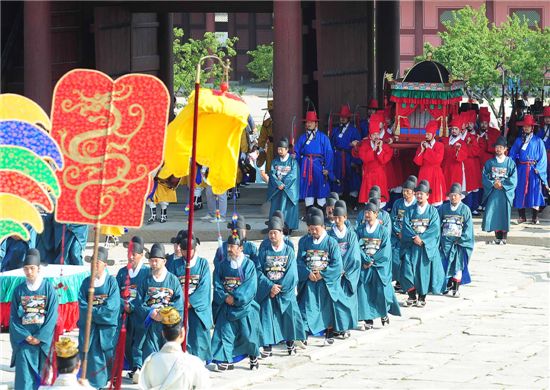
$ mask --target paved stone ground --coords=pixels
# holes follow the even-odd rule
[[[473,283],[461,288],[461,298],[457,299],[441,296],[429,296],[426,308],[402,308],[403,317],[392,317],[390,326],[382,327],[378,321],[373,331],[353,331],[350,340],[337,340],[332,347],[322,347],[320,339],[310,338],[308,348],[291,357],[285,356],[282,350],[273,357],[261,362],[260,370],[250,372],[245,361],[239,363],[234,371],[223,373],[212,372],[211,376],[215,389],[240,389],[245,388],[268,389],[282,388],[295,389],[326,387],[339,388],[518,388],[541,389],[550,388],[549,344],[550,258],[547,248],[516,245],[495,247],[481,243],[476,245],[471,267]],[[7,333],[0,336],[0,388],[13,382],[13,373],[8,367],[11,352]],[[211,260],[216,246],[215,241],[201,244],[201,254]],[[112,250],[112,257],[120,259],[124,258],[124,250],[120,246]],[[124,383],[123,389],[136,389],[135,385]],[[121,263],[109,270],[114,273]]]

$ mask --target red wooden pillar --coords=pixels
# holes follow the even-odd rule
[[[291,125],[293,117],[296,116],[297,130],[301,133],[302,127],[300,121],[304,115],[302,111],[303,101],[302,74],[302,20],[301,3],[297,1],[274,1],[274,76],[273,85],[274,107],[273,134],[275,143],[283,137],[291,138]]]
[[[49,1],[26,1],[24,4],[24,92],[25,96],[31,99],[41,106],[46,112],[50,112],[52,93],[53,89],[52,82],[51,35],[51,5]]]
[[[216,31],[215,24],[215,13],[206,13],[205,16],[205,26],[206,32],[214,32]]]

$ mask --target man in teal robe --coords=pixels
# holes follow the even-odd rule
[[[361,260],[359,281],[357,292],[359,319],[364,322],[359,328],[363,330],[373,329],[374,318],[380,318],[383,326],[390,323],[388,313],[399,316],[401,315],[398,302],[392,284],[392,268],[390,231],[382,226],[378,216],[380,210],[377,202],[370,202],[365,205],[365,217],[366,223],[360,226],[357,232],[360,244],[361,252],[360,256]]]
[[[398,281],[399,271],[401,264],[401,234],[403,219],[406,212],[416,205],[416,200],[414,192],[417,182],[417,178],[414,176],[409,176],[402,186],[403,190],[402,191],[403,197],[396,200],[392,207],[390,215],[392,227],[391,233],[392,261],[392,280],[396,281],[395,290],[400,292],[401,288]]]
[[[358,322],[357,286],[359,281],[361,265],[361,259],[359,243],[356,233],[348,222],[347,215],[347,209],[345,201],[337,201],[333,212],[334,226],[327,234],[335,239],[341,251],[343,267],[343,273],[341,278],[342,296],[341,301],[342,310],[347,312],[343,319],[341,316],[336,320],[345,319],[349,322],[340,324],[340,328],[349,329],[354,329]],[[350,336],[349,330],[335,334],[341,337],[346,338]]]
[[[162,333],[161,317],[159,313],[160,309],[167,306],[172,306],[179,312],[181,317],[183,317],[183,293],[178,278],[168,271],[165,265],[166,263],[164,245],[155,242],[151,248],[149,258],[150,271],[146,278],[142,281],[138,288],[134,306],[136,313],[136,333],[142,336],[143,340],[142,356],[143,362],[151,353],[159,351],[165,342]]]
[[[517,184],[517,172],[515,162],[510,158],[506,156],[507,143],[506,138],[501,136],[497,140],[495,144],[495,157],[486,161],[482,174],[482,181],[484,188],[484,199],[482,203],[485,204],[485,210],[482,222],[482,230],[488,232],[495,231],[495,239],[491,243],[499,245],[505,245],[510,227],[511,211]]]
[[[290,231],[298,229],[299,223],[299,186],[300,182],[298,176],[299,172],[297,163],[293,157],[288,154],[289,144],[287,138],[282,138],[277,145],[278,156],[272,160],[268,183],[267,200],[271,202],[270,209],[270,217],[277,210],[281,210]]]
[[[214,272],[214,282],[213,303],[215,326],[212,338],[212,344],[213,360],[220,371],[230,370],[234,368],[233,363],[238,362],[248,355],[250,370],[259,368],[258,358],[261,333],[261,326],[259,314],[259,306],[255,299],[257,291],[258,281],[256,270],[256,266],[252,261],[243,251],[243,243],[239,235],[231,235],[227,240],[228,259],[219,263]]]
[[[241,238],[243,245],[243,253],[251,259],[256,266],[257,264],[258,248],[255,243],[247,240],[246,237],[247,231],[251,230],[250,229],[250,225],[246,223],[244,216],[239,215],[237,219],[227,224],[227,228],[229,229],[231,236],[235,232]],[[214,265],[215,269],[221,261],[228,259],[228,245],[227,241],[224,241],[221,247],[220,246],[217,250],[213,261]]]
[[[120,291],[121,305],[120,314],[122,319],[124,311],[126,314],[126,321],[125,319],[126,331],[125,358],[131,370],[128,372],[128,376],[131,380],[134,374],[142,367],[143,360],[142,356],[143,336],[136,331],[137,317],[134,306],[138,287],[149,274],[149,268],[145,263],[145,258],[144,254],[145,250],[143,238],[135,235],[128,244],[128,265],[119,270],[116,277],[117,283]]]
[[[328,235],[324,227],[324,216],[309,212],[307,221],[310,234],[301,239],[298,250],[297,260],[299,281],[298,286],[298,301],[305,327],[306,332],[314,336],[325,332],[324,345],[332,345],[334,341],[334,332],[344,332],[349,329],[340,325],[350,323],[349,313],[342,311],[341,301],[343,297],[341,281],[343,266],[341,252],[336,240]]]
[[[114,353],[117,340],[118,325],[121,303],[119,289],[116,279],[107,273],[106,269],[107,265],[114,265],[114,261],[108,258],[108,249],[99,246],[97,255],[95,280],[91,282],[91,277],[87,277],[82,283],[78,296],[79,308],[79,319],[77,323],[79,330],[79,342],[82,359],[85,342],[85,334],[88,305],[88,291],[92,282],[94,287],[94,293],[88,355],[87,378],[92,386],[96,388],[104,388],[111,377],[111,371],[114,361]],[[84,261],[90,262],[91,258],[87,256]]]
[[[296,353],[295,340],[305,340],[305,333],[302,320],[295,293],[298,282],[296,259],[294,249],[285,243],[283,233],[284,224],[280,218],[272,217],[269,222],[268,229],[269,229],[268,238],[262,243],[258,258],[258,287],[255,299],[260,304],[260,318],[262,327],[261,342],[264,350],[261,352],[263,359],[272,355],[272,346],[284,341],[286,342],[288,355]]]
[[[58,300],[54,288],[51,283],[43,279],[40,273],[40,253],[35,249],[28,249],[23,268],[26,280],[16,287],[13,293],[10,310],[10,320],[9,333],[12,350],[11,367],[15,367],[15,389],[28,390],[36,390],[40,384],[46,360],[50,353],[50,349],[58,316]]]
[[[379,185],[373,185],[369,191],[369,202],[378,203],[379,209],[378,218],[382,226],[390,231],[392,227],[390,214],[382,208],[387,204],[381,201],[381,191]],[[355,226],[356,230],[362,225],[366,225],[365,213],[365,209],[363,209],[358,213]]]
[[[437,294],[443,293],[445,282],[445,276],[439,252],[440,228],[440,221],[437,209],[428,203],[430,189],[428,181],[422,180],[415,189],[415,194],[417,201],[417,205],[411,209],[404,216],[401,241],[402,261],[399,280],[403,290],[407,292],[408,296],[404,306],[411,306],[424,307],[426,303],[426,296],[429,292]]]
[[[462,193],[460,183],[454,183],[449,190],[448,196],[451,203],[444,203],[439,209],[439,213],[441,224],[441,231],[440,248],[443,265],[446,271],[447,288],[445,293],[451,292],[451,296],[458,297],[459,295],[458,289],[460,284],[467,284],[471,281],[468,269],[468,264],[472,254],[474,246],[474,233],[472,215],[469,207],[464,204],[461,200]]]
[[[166,268],[169,269],[171,268],[173,262],[182,259],[182,254],[179,243],[183,234],[186,230],[179,230],[176,236],[171,238],[171,244],[173,244],[173,248],[174,252],[168,255],[167,254]]]
[[[184,292],[187,261],[186,260],[188,245],[191,245],[191,251],[188,316],[187,352],[198,357],[204,362],[208,362],[212,359],[210,330],[213,324],[212,316],[211,295],[212,290],[211,283],[211,275],[208,262],[205,258],[198,256],[197,250],[197,246],[201,242],[193,235],[189,241],[187,230],[182,232],[178,239],[178,244],[182,253],[182,257],[173,261],[167,269],[179,279],[182,290]]]

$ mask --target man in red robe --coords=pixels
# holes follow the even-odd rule
[[[477,118],[477,114],[475,110],[470,110],[465,113],[466,121],[466,127],[464,135],[464,141],[466,142],[468,149],[468,157],[464,162],[465,172],[467,172],[466,185],[466,191],[468,192],[468,196],[463,201],[470,209],[473,215],[477,215],[481,214],[477,210],[480,203],[479,194],[479,189],[482,188],[481,175],[482,168],[480,162],[480,148],[474,125]]]
[[[436,133],[439,128],[439,122],[436,120],[430,120],[426,126],[426,140],[421,143],[417,150],[413,162],[420,167],[419,171],[418,180],[426,180],[430,183],[431,193],[428,199],[429,203],[435,206],[441,205],[445,197],[446,189],[445,179],[441,165],[444,158],[445,149],[443,144],[435,140]]]
[[[489,126],[490,122],[490,114],[487,107],[480,107],[479,117],[478,142],[480,150],[480,162],[482,169],[484,166],[486,161],[494,157],[494,151],[492,145],[496,144],[496,141],[500,135],[500,130],[496,128]]]
[[[466,143],[462,139],[461,132],[462,124],[460,116],[455,116],[449,124],[450,137],[443,137],[439,140],[444,146],[444,157],[442,166],[445,179],[445,188],[449,188],[454,183],[460,183],[462,187],[462,191],[466,192],[466,180],[464,166],[464,162],[467,158],[468,154],[468,149]]]
[[[369,123],[369,138],[360,142],[356,140],[352,142],[352,156],[361,159],[363,164],[362,173],[362,181],[359,196],[359,202],[364,203],[368,202],[368,193],[370,188],[374,185],[378,185],[381,189],[381,201],[388,202],[389,198],[385,169],[385,165],[391,160],[393,152],[391,147],[384,143],[380,137],[380,130],[384,122],[384,117],[376,114],[371,116]]]

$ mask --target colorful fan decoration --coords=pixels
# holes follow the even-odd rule
[[[39,209],[49,213],[53,211],[54,199],[60,196],[61,190],[55,172],[63,167],[64,162],[58,145],[45,129],[51,129],[51,123],[46,113],[33,101],[25,97],[14,94],[0,94],[0,205],[0,241],[12,236],[16,236],[24,240],[29,240],[30,236],[25,224],[29,224],[39,233],[43,231],[43,224]]]
[[[132,227],[140,227],[142,223],[145,199],[152,182],[150,175],[161,164],[170,99],[168,91],[162,82],[154,76],[141,74],[127,74],[114,81],[107,75],[98,71],[85,69],[76,69],[65,74],[56,84],[52,105],[52,135],[60,145],[66,165],[58,174],[62,191],[56,210],[56,220],[65,223],[98,224]]]

